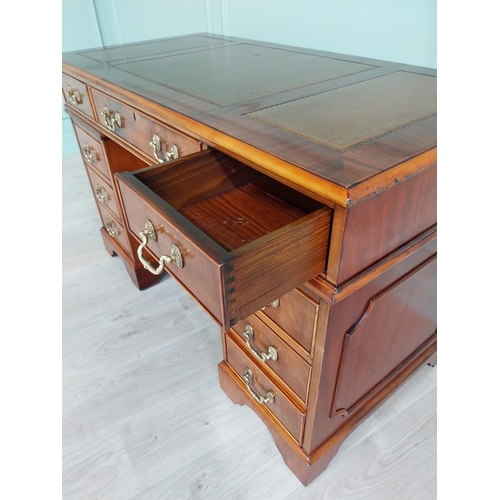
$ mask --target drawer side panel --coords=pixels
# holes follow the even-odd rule
[[[325,270],[331,222],[332,211],[328,208],[323,208],[302,219],[260,239],[252,244],[244,247],[245,252],[233,251],[234,258],[224,266],[224,278],[227,285],[226,294],[226,318],[228,326],[233,326],[236,322],[248,316],[274,300],[321,273]]]
[[[139,233],[144,229],[147,220],[151,220],[156,229],[158,242],[149,241],[147,247],[158,261],[162,255],[170,255],[173,243],[181,249],[184,261],[184,267],[180,269],[173,264],[167,264],[166,269],[203,307],[218,323],[222,325],[222,313],[220,300],[221,292],[220,271],[220,263],[212,259],[196,246],[194,242],[187,237],[184,232],[173,226],[169,220],[151,203],[146,199],[142,198],[135,190],[123,182],[120,177],[117,177],[125,214],[126,223],[131,233],[140,241]],[[156,267],[157,263],[151,263]]]

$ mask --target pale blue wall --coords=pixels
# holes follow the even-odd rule
[[[239,0],[228,3],[229,24],[228,29],[230,35],[250,38],[263,39],[267,41],[341,53],[371,57],[429,67],[436,68],[436,0],[272,0]]]
[[[110,45],[186,34],[194,32],[207,32],[206,0],[95,0],[96,11],[101,29],[104,45]]]
[[[306,47],[316,49],[371,57],[436,68],[436,0],[177,0],[62,0],[62,50],[75,50],[199,32],[206,32]],[[63,111],[63,154],[77,152],[77,147],[67,115]]]

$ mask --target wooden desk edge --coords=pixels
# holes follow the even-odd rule
[[[437,151],[436,147],[375,175],[352,187],[340,186],[273,155],[232,137],[211,127],[147,99],[135,93],[100,79],[63,61],[62,66],[63,72],[84,82],[129,104],[168,126],[176,128],[180,131],[230,155],[248,165],[333,208],[335,205],[347,208],[390,187],[436,163]]]

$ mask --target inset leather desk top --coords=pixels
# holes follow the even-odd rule
[[[158,118],[160,106],[180,117],[176,126],[192,135],[197,136],[196,124],[208,126],[244,147],[249,146],[281,160],[321,179],[347,189],[436,147],[436,70],[370,59],[206,34],[196,34],[187,36],[108,48],[67,53],[63,56],[63,70],[85,79],[104,91],[112,89],[122,93],[126,103],[136,99],[142,110]],[[215,137],[212,146],[224,148]]]

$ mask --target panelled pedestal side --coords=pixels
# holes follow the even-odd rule
[[[305,486],[325,469],[351,431],[368,416],[400,385],[436,352],[436,232],[433,228],[413,240],[404,250],[393,255],[382,264],[374,266],[357,281],[353,280],[348,287],[334,295],[320,279],[310,282],[317,292],[317,316],[308,318],[308,329],[314,330],[313,347],[310,357],[295,338],[264,314],[257,313],[224,333],[225,359],[219,366],[220,384],[233,402],[250,406],[267,425],[286,463]],[[306,315],[306,310],[298,306],[296,313]]]
[[[219,364],[220,385],[232,401],[252,407],[269,429],[285,462],[305,486],[324,470],[349,434],[425,362],[435,364],[437,231],[436,226],[436,70],[376,60],[206,34],[197,34],[63,55],[63,92],[102,222],[101,232],[107,252],[121,256],[134,283],[141,289],[155,283],[163,269],[176,279],[221,327],[224,360]]]

